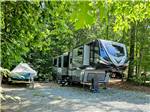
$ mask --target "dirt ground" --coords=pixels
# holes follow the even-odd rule
[[[22,99],[16,101],[10,100],[2,101],[2,112],[149,112],[150,108],[150,88],[146,87],[135,86],[124,82],[122,82],[119,80],[111,80],[109,86],[109,88],[105,90],[101,88],[100,89],[100,93],[92,93],[88,90],[83,89],[82,86],[71,86],[61,87],[57,84],[52,82],[48,83],[35,83],[35,87],[34,89],[30,89],[25,86],[25,84],[15,84],[10,86],[6,85],[2,85],[5,94],[13,96],[18,96]]]
[[[126,90],[136,91],[139,92],[137,91],[142,92],[149,93],[150,95],[150,87],[146,86],[139,86],[132,83],[127,82],[123,82],[119,79],[111,79],[109,84],[109,88],[110,87]]]

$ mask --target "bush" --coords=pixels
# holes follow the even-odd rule
[[[147,83],[147,81],[150,81],[150,75],[145,76],[147,75],[142,75],[138,77],[136,77],[136,76],[131,79],[131,81],[137,85],[141,85],[150,86],[150,82]]]
[[[50,73],[48,74],[44,73],[46,74],[40,73],[37,75],[37,80],[42,81],[49,81],[53,80],[53,78],[51,74]]]
[[[0,74],[1,76],[5,76],[6,77],[10,75],[10,71],[7,69],[3,69],[5,68],[0,67]]]
[[[35,80],[42,81],[48,81],[52,79],[51,77],[52,77],[51,73],[52,69],[52,58],[51,54],[50,56],[51,52],[47,52],[38,50],[39,49],[34,49],[32,52],[31,50],[27,56],[26,58],[25,56],[25,60],[30,63],[31,66],[32,64],[33,69],[37,71],[38,73],[36,78],[35,79]]]
[[[5,68],[0,67],[0,85],[2,82],[3,77],[6,78],[9,76],[10,76],[10,71],[7,69],[3,69]]]

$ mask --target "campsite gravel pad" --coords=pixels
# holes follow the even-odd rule
[[[16,95],[20,97],[22,101],[15,101],[17,102],[9,101],[11,100],[2,103],[2,108],[4,112],[150,112],[150,94],[145,94],[147,93],[128,91],[115,89],[113,88],[109,88],[106,90],[100,89],[100,93],[92,93],[88,91],[86,91],[80,87],[65,87],[53,86],[55,87],[50,87],[36,88],[33,90],[25,88],[5,88],[5,92],[10,95]]]

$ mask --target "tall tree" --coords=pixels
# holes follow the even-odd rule
[[[134,59],[135,45],[135,27],[134,23],[131,27],[131,31],[130,34],[131,32],[130,37],[130,46],[129,59],[130,60],[129,63],[128,78],[129,81],[133,76],[134,72]]]

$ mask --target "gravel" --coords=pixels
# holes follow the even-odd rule
[[[21,99],[21,101],[15,101],[8,100],[4,102],[2,102],[2,110],[5,112],[150,112],[150,94],[147,94],[142,92],[138,92],[122,90],[117,89],[113,88],[109,88],[105,90],[104,89],[100,89],[100,93],[92,93],[80,87],[60,87],[55,84],[53,86],[49,86],[37,87],[35,89],[21,88],[12,88],[14,87],[8,88],[4,88],[5,93],[14,96],[18,95]]]

